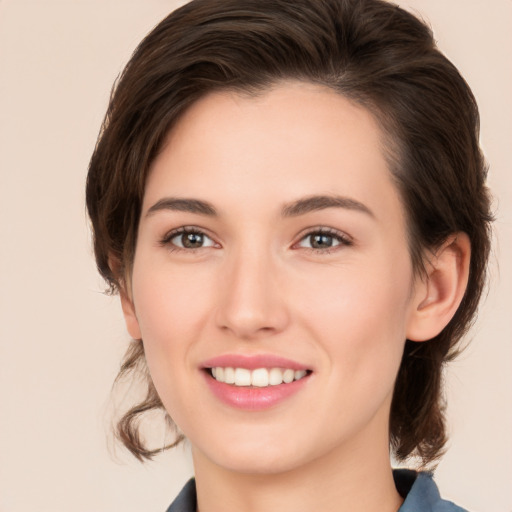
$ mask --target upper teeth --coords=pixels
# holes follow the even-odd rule
[[[213,367],[211,370],[212,375],[217,381],[238,386],[248,386],[265,387],[271,385],[278,385],[284,383],[289,383],[302,378],[308,373],[304,370],[299,370],[275,368],[268,369],[262,368],[251,370],[244,368],[222,367]]]

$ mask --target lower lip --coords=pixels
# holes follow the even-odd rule
[[[309,379],[309,375],[290,383],[264,387],[244,387],[236,386],[219,382],[212,377],[209,373],[204,372],[207,383],[210,389],[217,398],[224,403],[234,408],[250,411],[259,411],[272,408],[299,392]]]

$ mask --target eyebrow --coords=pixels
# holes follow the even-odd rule
[[[291,203],[284,205],[281,211],[282,217],[295,217],[312,212],[330,208],[341,208],[361,212],[375,218],[373,212],[364,204],[354,199],[336,195],[316,195],[299,199]],[[218,216],[218,212],[212,204],[204,200],[181,198],[167,197],[161,199],[149,208],[146,214],[146,217],[163,210],[179,211],[214,217]]]
[[[209,203],[203,200],[167,197],[161,199],[147,210],[146,217],[163,210],[179,211],[208,216],[218,216],[216,209]]]
[[[293,217],[303,215],[310,212],[317,211],[329,208],[342,208],[361,212],[375,218],[374,213],[364,204],[352,198],[335,195],[315,195],[300,199],[284,206],[281,213],[283,217]]]

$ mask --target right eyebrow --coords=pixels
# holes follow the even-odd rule
[[[188,212],[208,216],[218,216],[217,212],[213,206],[208,202],[196,199],[188,199],[180,198],[166,197],[159,200],[149,208],[146,214],[146,217],[150,216],[159,211],[166,210]]]

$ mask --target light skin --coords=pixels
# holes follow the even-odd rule
[[[421,342],[438,334],[454,314],[464,292],[468,275],[469,241],[463,233],[456,234],[428,256],[426,277],[413,272],[406,236],[406,218],[382,149],[382,133],[370,113],[333,91],[310,83],[284,82],[255,97],[226,92],[212,94],[196,102],[178,122],[152,166],[146,187],[129,289],[120,294],[130,336],[144,340],[146,358],[154,384],[169,414],[191,442],[200,511],[396,511],[403,501],[394,487],[389,459],[388,424],[393,387],[406,338]],[[220,401],[207,385],[203,361],[226,354],[245,355],[271,354],[293,360],[308,368],[308,377],[298,392],[267,409],[247,412]]]

